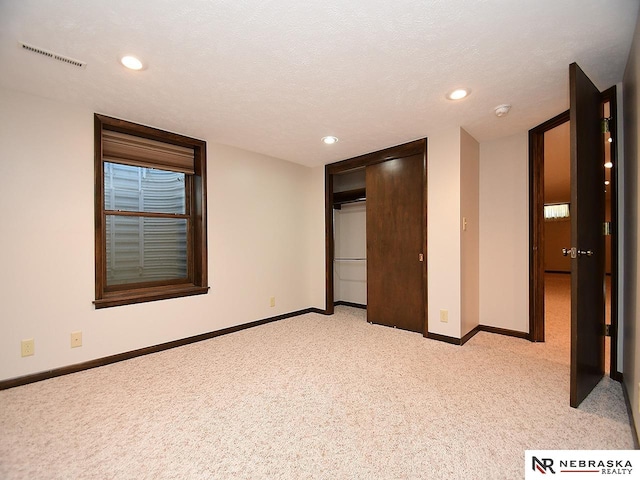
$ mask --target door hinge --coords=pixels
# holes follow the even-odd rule
[[[603,225],[603,235],[606,236],[610,236],[611,234],[611,222],[604,222]]]
[[[608,118],[603,118],[601,121],[601,130],[603,134],[605,133],[609,133],[610,131],[610,125],[611,117],[606,117]]]
[[[604,329],[604,336],[609,337],[613,336],[612,335],[612,326],[609,324],[605,324]]]

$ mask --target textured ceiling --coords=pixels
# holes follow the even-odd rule
[[[84,106],[102,113],[312,166],[320,165],[427,136],[446,126],[462,126],[480,142],[525,131],[568,108],[568,65],[575,60],[602,90],[621,81],[638,12],[639,0],[351,0],[242,0],[230,1],[180,0],[0,0],[0,86]],[[87,62],[87,68],[80,69],[19,49],[19,41]],[[118,58],[127,53],[138,54],[149,67],[139,72],[129,72],[119,65]],[[445,93],[461,85],[472,89],[471,96],[457,103],[445,100]],[[509,116],[497,119],[492,110],[502,102],[514,105]],[[323,135],[336,135],[341,141],[330,147],[319,142]]]

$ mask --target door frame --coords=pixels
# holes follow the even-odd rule
[[[335,250],[333,213],[334,199],[334,176],[345,173],[389,160],[403,158],[423,154],[425,166],[423,176],[424,189],[423,196],[423,226],[424,250],[423,275],[425,318],[423,336],[428,331],[427,286],[427,205],[427,139],[425,138],[375,152],[369,153],[341,161],[325,165],[325,302],[325,314],[330,315],[334,314],[334,267],[333,269]]]
[[[529,228],[530,234],[529,277],[529,340],[533,342],[545,342],[544,238],[544,133],[568,121],[571,113],[568,110],[535,127],[529,131]],[[613,141],[610,145],[613,165],[611,173],[611,254],[611,306],[610,377],[617,380],[621,379],[621,373],[617,371],[618,332],[618,260],[619,256],[618,243],[618,185],[617,130],[617,102],[616,87],[613,86],[601,93],[603,103],[609,102],[611,119],[609,125]]]
[[[617,360],[618,352],[618,346],[619,284],[618,271],[619,253],[619,207],[618,203],[619,185],[618,151],[617,146],[617,90],[615,85],[601,93],[603,103],[609,102],[609,126],[611,137],[614,141],[609,144],[611,159],[613,165],[611,171],[611,178],[609,187],[611,191],[610,216],[611,228],[610,242],[611,282],[611,294],[610,361],[610,378],[622,381],[622,374],[618,370]]]
[[[544,133],[570,120],[570,110],[566,111],[535,127],[529,131],[529,225],[530,239],[529,272],[529,340],[533,342],[545,342],[545,325],[544,238]]]

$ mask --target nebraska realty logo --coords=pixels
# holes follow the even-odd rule
[[[525,480],[548,478],[547,474],[554,478],[590,479],[614,476],[618,478],[640,478],[640,451],[634,450],[527,450],[525,454]]]

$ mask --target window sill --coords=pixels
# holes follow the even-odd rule
[[[103,298],[94,300],[93,302],[96,309],[154,301],[159,300],[204,294],[208,293],[209,287],[203,287],[191,285],[171,285],[173,286],[146,288],[138,289],[121,292],[113,292],[105,293]]]

